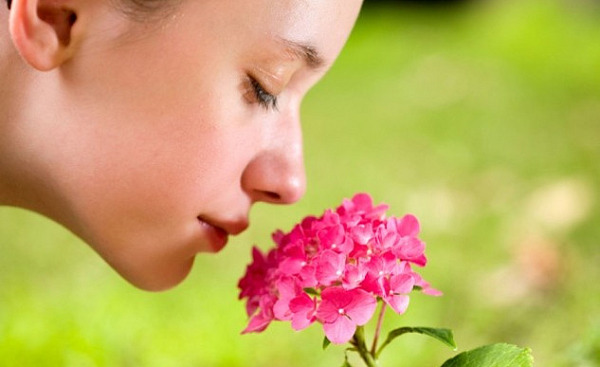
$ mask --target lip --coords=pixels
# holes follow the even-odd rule
[[[227,243],[228,239],[228,235],[227,231],[220,227],[214,225],[206,221],[201,218],[198,218],[199,223],[203,232],[205,238],[207,238],[210,246],[210,248],[206,250],[209,252],[219,252]]]
[[[208,252],[218,252],[227,245],[229,235],[236,235],[244,231],[248,226],[248,221],[226,222],[221,222],[200,216],[197,217],[202,230],[210,245]]]

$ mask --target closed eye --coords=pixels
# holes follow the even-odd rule
[[[274,95],[266,91],[264,87],[254,78],[251,76],[249,76],[249,81],[252,88],[253,96],[256,102],[257,102],[267,110],[277,110],[277,96]]]

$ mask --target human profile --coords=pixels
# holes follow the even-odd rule
[[[327,72],[341,50],[359,13],[362,0],[9,0],[0,14],[0,108],[0,205],[16,206],[37,212],[65,226],[89,245],[129,282],[142,289],[163,290],[180,283],[189,272],[197,252],[219,252],[229,237],[247,229],[250,206],[259,201],[283,205],[297,201],[306,191],[299,110],[302,97]]]

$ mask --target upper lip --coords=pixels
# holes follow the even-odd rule
[[[235,235],[239,234],[245,230],[249,225],[249,221],[245,218],[234,220],[225,220],[215,219],[207,217],[200,215],[198,219],[216,228],[220,229],[224,231],[229,235]]]

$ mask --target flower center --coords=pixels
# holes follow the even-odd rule
[[[340,315],[344,315],[345,314],[345,310],[343,308],[339,308],[338,311],[338,312]]]
[[[341,270],[337,270],[339,271],[335,271],[337,272],[335,273],[337,276],[341,276],[342,275],[342,271]]]

